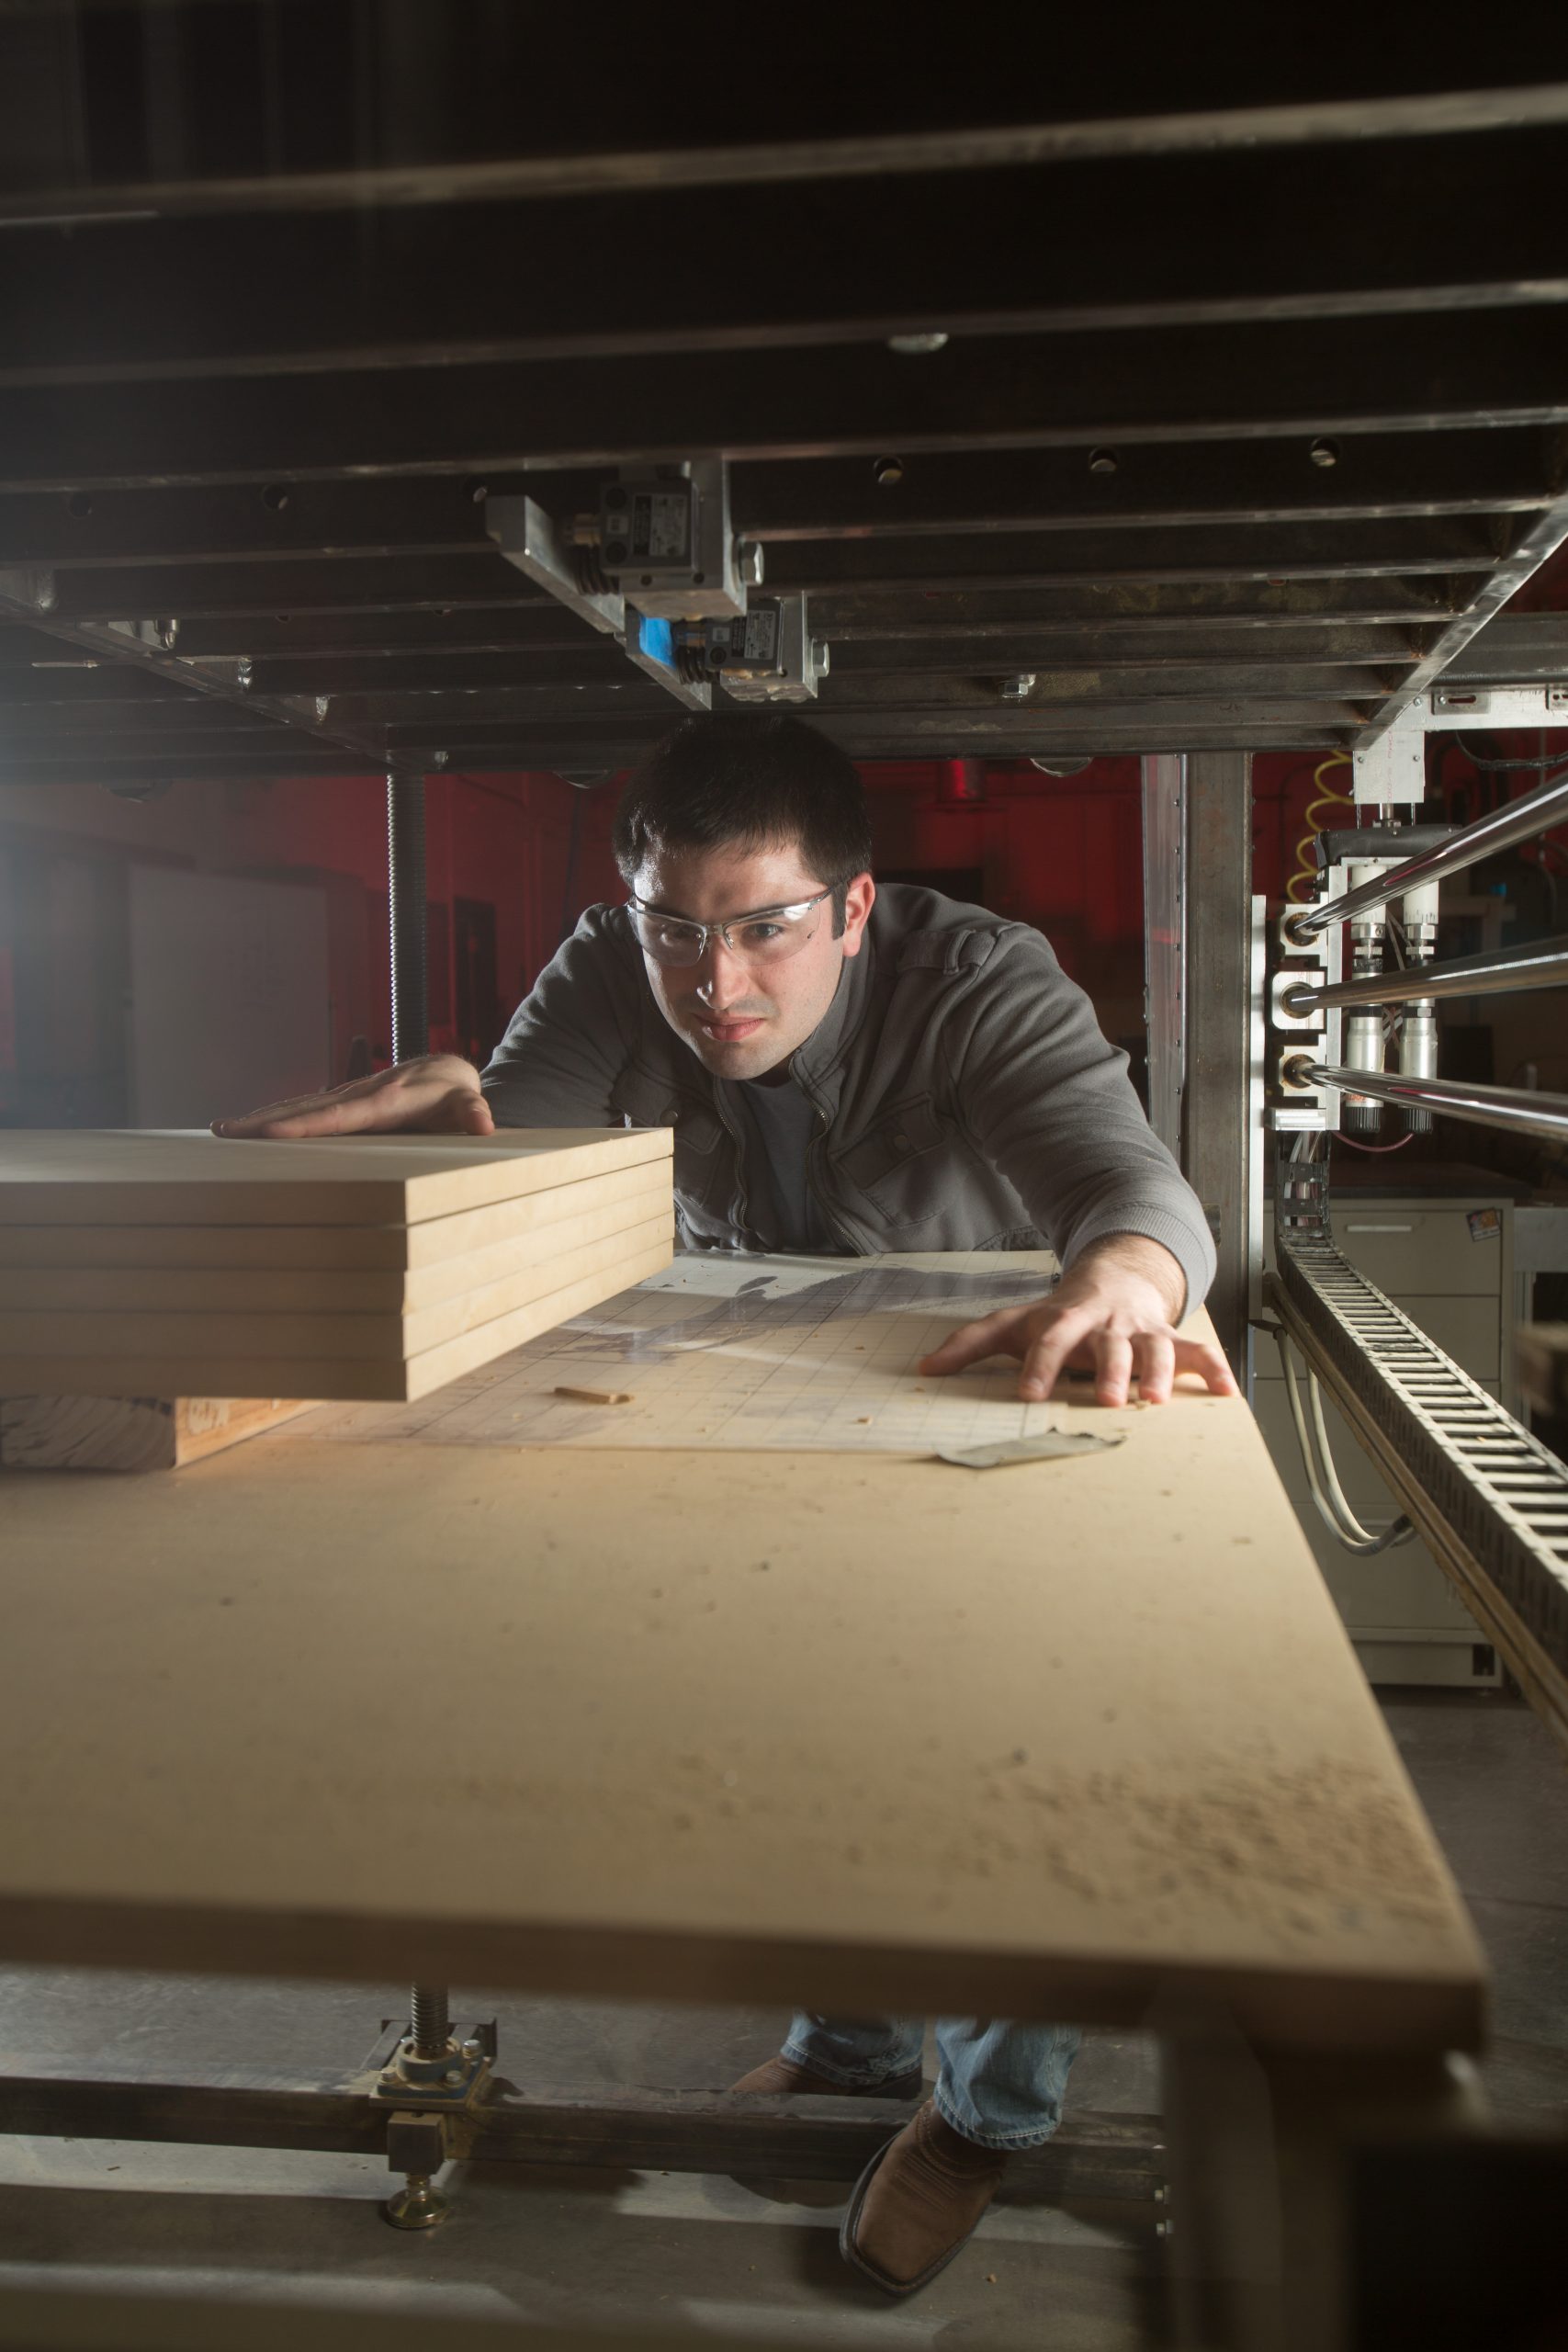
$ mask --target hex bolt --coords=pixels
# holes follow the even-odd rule
[[[457,2087],[461,2086],[465,2079],[463,2068],[458,2067],[448,2070],[443,2078],[448,2086]]]
[[[1331,438],[1317,438],[1311,444],[1308,454],[1311,462],[1316,467],[1323,469],[1332,468],[1338,462],[1340,452],[1338,443]]]
[[[1002,700],[1011,702],[1022,702],[1027,700],[1036,683],[1037,673],[1018,673],[1002,679],[999,691]]]
[[[324,694],[318,694],[314,699],[314,709],[318,721],[324,721],[327,717],[330,707],[330,697]]]

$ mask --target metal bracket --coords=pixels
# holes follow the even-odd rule
[[[687,684],[673,669],[668,621],[652,621],[616,594],[595,593],[581,585],[556,521],[532,498],[522,494],[489,497],[485,502],[485,528],[504,559],[588,625],[619,643],[631,661],[686,708],[710,709],[712,694],[706,686]]]
[[[492,2075],[497,2045],[496,2023],[491,2019],[454,2033],[446,2051],[434,2059],[417,2057],[412,2033],[405,2031],[389,2059],[382,2065],[371,2087],[371,2099],[404,2109],[454,2110],[471,2107],[484,2095]],[[422,2167],[413,2165],[399,2168],[416,2171]]]

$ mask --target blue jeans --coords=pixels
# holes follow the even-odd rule
[[[942,2120],[970,2142],[1000,2151],[1037,2146],[1051,2137],[1061,2121],[1067,2075],[1081,2038],[1076,2028],[970,2018],[945,2018],[935,2027],[940,2063],[934,2104]],[[796,2012],[782,2056],[848,2088],[861,2088],[919,2070],[924,2031],[919,2019],[886,2018],[848,2021]]]

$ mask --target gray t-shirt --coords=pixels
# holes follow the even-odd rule
[[[835,1253],[836,1248],[807,1182],[807,1151],[817,1128],[814,1109],[792,1080],[774,1085],[752,1081],[734,1081],[734,1092],[740,1100],[746,1132],[744,1165],[750,1223],[763,1244],[771,1250],[807,1254]]]

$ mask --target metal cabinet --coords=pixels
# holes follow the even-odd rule
[[[1494,1193],[1435,1202],[1429,1197],[1374,1197],[1357,1192],[1335,1195],[1332,1206],[1335,1238],[1344,1254],[1491,1394],[1514,1404],[1509,1343],[1513,1296],[1513,1204]],[[1420,1540],[1368,1557],[1349,1553],[1325,1527],[1311,1500],[1274,1343],[1258,1339],[1252,1404],[1273,1458],[1370,1679],[1375,1682],[1486,1685],[1501,1679],[1495,1653]],[[1325,1404],[1325,1419],[1341,1483],[1363,1524],[1381,1532],[1398,1514],[1397,1501],[1337,1412]]]

